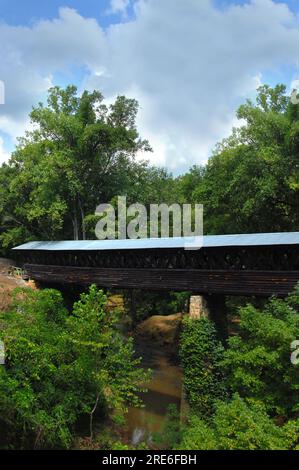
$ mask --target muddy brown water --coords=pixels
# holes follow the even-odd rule
[[[142,442],[149,444],[152,442],[154,433],[161,431],[165,422],[169,405],[174,404],[180,411],[182,387],[182,371],[178,364],[177,358],[167,352],[166,348],[154,343],[149,344],[149,341],[136,340],[136,351],[137,355],[142,356],[142,367],[152,369],[152,375],[151,379],[145,386],[148,391],[144,393],[140,394],[144,404],[144,408],[129,408],[126,418],[126,431],[127,437],[130,443],[135,446]]]

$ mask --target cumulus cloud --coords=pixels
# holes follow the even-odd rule
[[[113,13],[119,13],[126,14],[128,8],[130,4],[130,0],[111,0],[110,3],[110,12]]]
[[[9,153],[5,151],[4,146],[4,142],[2,138],[0,136],[0,165],[4,162],[6,162],[9,158],[10,157]]]
[[[212,0],[186,0],[182,1],[164,0],[135,0],[134,18],[115,24],[104,30],[94,18],[84,18],[71,8],[61,8],[57,20],[40,21],[29,27],[14,27],[0,23],[0,43],[2,47],[0,66],[0,77],[6,84],[6,105],[0,108],[0,128],[15,137],[28,123],[26,116],[31,106],[44,96],[56,73],[65,74],[74,66],[86,70],[81,85],[90,89],[99,88],[109,100],[118,93],[138,98],[141,106],[138,123],[144,137],[148,137],[155,151],[151,158],[154,163],[166,165],[175,171],[181,171],[196,163],[205,162],[216,141],[227,135],[234,120],[236,106],[252,93],[262,78],[263,71],[270,70],[273,74],[283,65],[299,66],[299,24],[297,16],[289,10],[286,4],[275,3],[271,0],[252,0],[243,6],[235,5],[220,10],[215,7]],[[110,5],[116,11],[124,10],[128,5],[129,1],[113,0]]]

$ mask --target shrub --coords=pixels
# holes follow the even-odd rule
[[[82,294],[80,301],[75,304],[71,316],[64,307],[61,294],[57,291],[49,289],[38,291],[27,289],[17,290],[13,311],[1,315],[1,337],[4,341],[6,353],[6,366],[0,368],[0,413],[1,427],[6,429],[5,436],[2,436],[2,447],[9,447],[13,445],[20,448],[63,447],[71,447],[75,425],[81,415],[89,417],[91,438],[93,431],[93,419],[95,412],[117,414],[125,412],[127,403],[137,404],[136,393],[139,389],[139,383],[145,379],[145,372],[138,367],[139,361],[134,359],[132,342],[124,339],[115,327],[117,320],[116,314],[105,310],[106,296],[93,285],[87,294]]]
[[[168,406],[166,418],[164,423],[160,432],[156,432],[153,437],[154,437],[154,443],[161,449],[171,449],[178,445],[181,441],[182,435],[180,421],[180,414],[178,410],[176,405],[172,404]]]
[[[298,421],[279,428],[270,418],[262,405],[255,403],[249,403],[235,395],[229,403],[218,402],[215,415],[209,425],[196,415],[191,416],[188,424],[183,431],[183,438],[179,448],[186,450],[282,450],[294,448],[298,437]]]
[[[153,315],[166,315],[184,312],[190,296],[189,292],[164,292],[166,291],[154,292],[135,289],[132,292],[124,291],[124,297],[126,309],[128,313],[132,318],[134,324],[139,323]]]
[[[208,417],[212,415],[215,407],[216,400],[226,398],[226,391],[221,366],[221,362],[224,350],[222,345],[216,338],[216,330],[212,323],[207,319],[192,319],[185,317],[183,321],[180,345],[180,356],[184,374],[184,386],[187,398],[190,405],[193,410],[198,412],[201,417]]]
[[[295,417],[299,410],[298,390],[299,386],[299,367],[292,364],[290,358],[292,341],[299,339],[299,288],[297,287],[294,293],[284,300],[272,298],[261,311],[250,304],[240,309],[240,335],[230,338],[223,363],[227,373],[227,381],[232,391],[237,392],[242,396],[264,403],[268,412],[273,415],[279,414],[287,418]]]

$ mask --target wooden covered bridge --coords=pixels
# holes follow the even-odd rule
[[[299,232],[213,236],[204,236],[201,249],[185,249],[193,241],[192,237],[127,240],[32,242],[14,248],[15,257],[32,279],[43,283],[59,285],[88,285],[95,283],[100,287],[128,289],[168,290],[187,291],[200,294],[243,295],[270,296],[270,295],[285,296],[291,291],[299,280]]]

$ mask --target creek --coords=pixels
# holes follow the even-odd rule
[[[137,355],[142,357],[142,367],[152,369],[152,376],[149,382],[145,384],[145,388],[149,391],[139,394],[144,404],[144,408],[137,408],[133,407],[129,408],[126,418],[126,432],[128,441],[135,446],[142,442],[144,442],[150,445],[152,442],[154,433],[161,431],[165,422],[169,405],[176,405],[179,411],[181,404],[182,382],[182,371],[178,363],[178,359],[168,352],[164,346],[154,342],[138,339],[135,347]]]

